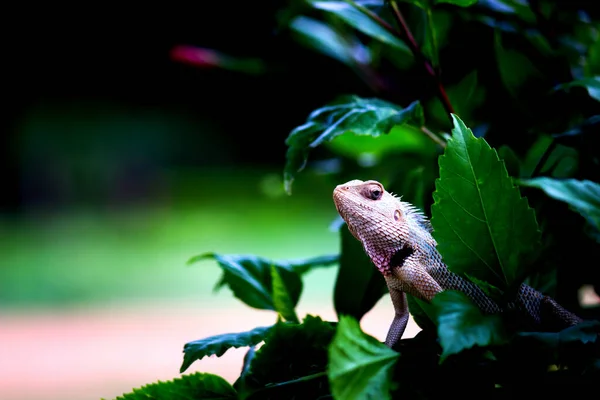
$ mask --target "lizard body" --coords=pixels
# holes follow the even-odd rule
[[[464,293],[485,313],[497,313],[505,311],[484,293],[477,285],[450,271],[443,262],[440,254],[436,248],[437,243],[431,234],[432,230],[430,223],[419,210],[386,191],[380,183],[372,180],[368,181],[352,180],[335,188],[333,195],[335,206],[351,232],[362,244],[366,253],[385,278],[395,310],[395,316],[388,332],[385,343],[392,348],[398,343],[406,327],[409,317],[406,293],[428,302],[438,293],[444,290],[457,290]],[[545,331],[556,331],[578,323],[582,321],[579,317],[565,309],[549,297],[522,283],[514,302],[507,305],[508,309],[517,309],[529,325]]]

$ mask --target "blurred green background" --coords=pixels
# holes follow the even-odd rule
[[[344,67],[297,44],[285,33],[277,34],[277,2],[250,5],[238,1],[236,13],[227,12],[227,5],[205,5],[201,13],[175,7],[118,13],[106,10],[78,14],[77,19],[59,9],[46,9],[41,17],[29,16],[25,10],[14,11],[22,32],[40,32],[32,35],[16,34],[7,42],[7,118],[3,122],[1,166],[4,193],[0,202],[0,307],[5,310],[17,307],[50,307],[118,299],[196,298],[210,301],[212,293],[203,289],[215,283],[220,272],[213,262],[185,268],[187,258],[203,252],[250,253],[273,258],[295,258],[337,252],[337,237],[327,228],[336,215],[331,199],[332,183],[323,176],[311,174],[299,179],[291,197],[283,193],[281,179],[286,148],[283,142],[292,128],[303,122],[309,112],[341,92],[361,92],[367,88]],[[218,49],[227,54],[260,59],[266,69],[258,73],[192,66],[174,60],[170,51],[182,43]]]

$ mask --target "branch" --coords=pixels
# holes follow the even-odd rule
[[[455,112],[453,107],[448,97],[439,75],[437,71],[433,67],[430,61],[425,56],[421,50],[405,20],[395,0],[390,0],[389,2],[394,12],[393,14],[396,19],[401,30],[401,32],[398,36],[406,42],[416,59],[421,61],[423,64],[425,69],[429,76],[435,80],[437,88],[438,96],[449,118],[452,119],[450,114]]]

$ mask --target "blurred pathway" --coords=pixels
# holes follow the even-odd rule
[[[111,399],[136,387],[159,380],[169,380],[179,376],[183,346],[186,342],[221,333],[244,331],[262,325],[269,325],[275,322],[274,313],[250,309],[241,304],[231,309],[205,309],[195,301],[187,302],[183,301],[169,304],[117,305],[100,308],[81,308],[58,311],[36,311],[14,314],[0,313],[0,400],[86,400]],[[211,357],[195,362],[185,373],[198,371],[214,373],[222,376],[232,383],[238,375],[246,348],[230,350],[221,358]],[[393,313],[390,301],[380,301],[373,311],[363,319],[363,330],[383,341]],[[318,305],[308,306],[298,309],[301,317],[308,311],[328,320],[336,320],[333,309],[320,309]],[[414,336],[419,328],[411,321],[406,335]]]

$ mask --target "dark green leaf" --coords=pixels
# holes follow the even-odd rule
[[[430,330],[436,328],[436,322],[434,310],[432,305],[409,294],[407,294],[407,300],[409,311],[413,318],[416,324],[423,330]]]
[[[537,358],[544,358],[545,363],[560,364],[574,371],[581,368],[587,369],[594,366],[600,358],[600,321],[589,320],[556,332],[519,332],[511,343],[512,349],[518,359],[530,363]]]
[[[456,84],[448,87],[446,91],[451,103],[455,109],[456,114],[463,120],[468,121],[472,119],[473,112],[482,105],[485,98],[485,90],[483,86],[478,84],[478,73],[476,69],[469,73]],[[431,108],[431,112],[440,123],[446,123],[448,117],[446,111],[438,100],[433,100],[430,102]]]
[[[300,16],[293,19],[290,23],[290,28],[300,36],[301,41],[320,52],[345,64],[352,66],[355,61],[347,39],[345,38],[325,23],[308,17]]]
[[[179,372],[183,373],[194,361],[199,360],[206,356],[215,355],[219,357],[232,347],[236,348],[248,346],[254,346],[263,340],[274,326],[268,326],[266,327],[257,327],[249,331],[236,333],[230,333],[217,335],[194,341],[185,344],[184,349],[184,360]]]
[[[423,123],[423,111],[418,102],[411,103],[408,107],[404,108],[388,102],[374,98],[366,99],[355,96],[344,96],[335,102],[314,111],[309,116],[306,123],[292,130],[286,140],[288,148],[286,156],[286,164],[284,170],[284,182],[287,193],[291,192],[291,185],[296,173],[302,170],[305,166],[309,150],[346,132],[351,132],[357,135],[366,135],[374,137],[388,133],[395,125],[409,125],[420,127]]]
[[[539,77],[543,76],[542,72],[537,69],[532,63],[529,57],[515,50],[507,49],[503,46],[500,31],[496,29],[495,38],[495,50],[497,62],[501,78],[506,88],[514,97],[518,98],[520,89],[527,80],[533,77]]]
[[[334,304],[337,315],[348,314],[359,320],[368,312],[387,291],[387,287],[383,276],[377,269],[366,254],[360,242],[351,235],[345,224],[340,229],[341,250],[340,266],[335,284],[334,295]]]
[[[513,183],[495,150],[491,148],[483,138],[476,139],[472,133],[457,116],[453,115],[454,128],[444,154],[439,158],[440,175],[435,183],[436,189],[433,195],[435,202],[432,207],[432,223],[439,250],[448,266],[453,272],[463,275],[467,273],[479,280],[487,282],[502,290],[519,284],[525,272],[519,269],[522,258],[533,252],[535,244],[539,241],[540,235],[534,213]]]
[[[590,96],[596,100],[600,102],[600,76],[594,76],[580,79],[564,84],[559,85],[554,89],[569,89],[573,87],[582,87],[586,88]]]
[[[341,316],[334,338],[329,348],[329,357],[328,374],[332,392],[335,398],[342,399],[391,399],[390,392],[395,386],[391,378],[394,366],[398,358],[398,353],[392,350],[374,338],[362,332],[357,320],[349,316]]]
[[[446,3],[456,5],[462,7],[468,7],[476,3],[477,3],[478,0],[434,0],[434,3],[437,4],[442,3]]]
[[[309,3],[315,8],[329,12],[337,16],[351,26],[363,33],[379,41],[390,45],[404,52],[408,55],[413,55],[404,42],[388,31],[367,15],[355,7],[343,1],[310,1]]]
[[[522,179],[518,181],[519,185],[534,187],[541,189],[549,196],[555,199],[566,203],[585,218],[596,230],[600,230],[600,184],[587,180],[565,179],[556,179],[545,177],[538,177],[530,179]]]
[[[335,334],[335,329],[331,324],[318,317],[307,315],[301,324],[287,323],[278,322],[266,338],[264,345],[257,350],[250,364],[250,368],[243,379],[235,384],[241,394],[240,398],[245,398],[256,393],[252,398],[261,398],[284,399],[291,398],[299,393],[303,393],[304,398],[318,398],[329,394],[329,386],[324,372],[327,364],[327,348]]]
[[[192,399],[203,400],[214,400],[237,399],[237,394],[235,390],[226,380],[219,376],[205,373],[195,373],[177,378],[170,381],[153,383],[134,390],[131,392],[117,397],[116,400],[147,400],[151,399],[186,400]]]
[[[259,309],[276,310],[275,302],[273,296],[273,283],[271,271],[272,266],[276,269],[283,282],[283,286],[287,289],[289,298],[293,307],[297,305],[302,289],[301,274],[314,267],[331,265],[337,262],[338,256],[324,256],[292,261],[273,261],[252,255],[224,255],[213,253],[205,253],[191,258],[187,264],[191,264],[206,259],[214,259],[223,270],[223,276],[217,287],[228,285],[236,297],[248,305]]]
[[[299,323],[299,321],[295,311],[295,305],[289,295],[289,291],[285,285],[285,283],[275,266],[271,266],[271,272],[273,291],[273,299],[275,310],[285,320],[290,322]]]
[[[497,315],[484,315],[476,305],[464,293],[452,290],[448,290],[439,293],[433,298],[432,303],[436,313],[438,329],[438,334],[443,351],[440,357],[440,362],[444,361],[448,356],[476,346],[480,347],[499,345],[506,342],[507,337],[501,317]]]

